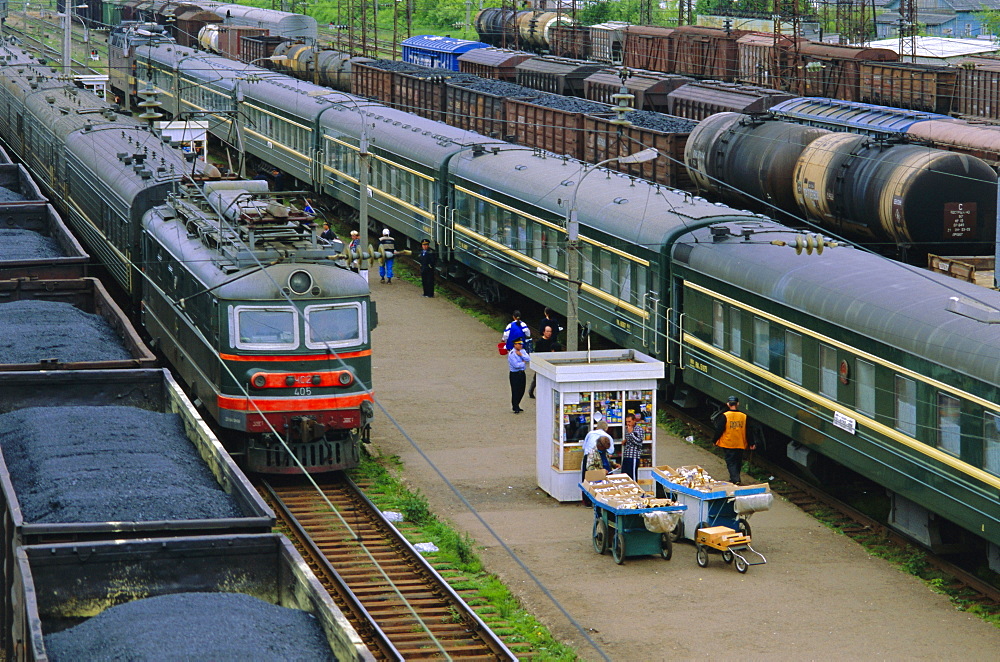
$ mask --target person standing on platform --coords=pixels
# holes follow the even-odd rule
[[[748,419],[747,415],[739,410],[739,399],[735,396],[729,396],[727,403],[727,409],[715,418],[715,427],[717,435],[715,445],[723,449],[730,482],[736,485],[740,485],[742,464],[744,460],[744,453],[747,448],[754,451],[755,445],[748,443],[747,430]]]
[[[425,238],[421,243],[421,250],[417,257],[420,268],[420,273],[423,291],[423,297],[434,298],[434,284],[435,280],[434,273],[437,258],[435,252],[430,247],[430,240]]]
[[[323,230],[320,235],[320,238],[330,242],[334,241],[338,238],[332,229],[329,222],[323,221]]]
[[[554,318],[554,312],[550,307],[545,307],[543,319],[538,326],[539,335],[543,336],[546,328],[552,328],[552,339],[557,342],[559,333],[562,329]],[[550,351],[562,351],[560,350],[547,350]]]
[[[617,466],[609,455],[608,450],[611,446],[611,442],[610,438],[601,437],[596,442],[594,449],[584,457],[584,475],[589,471],[603,469],[609,474],[614,472]]]
[[[501,340],[505,342],[506,349],[510,350],[516,340],[521,339],[526,341],[530,336],[530,330],[526,323],[521,320],[521,314],[519,310],[514,310],[512,314],[512,320],[505,328]]]
[[[359,273],[359,269],[358,265],[361,259],[357,256],[360,249],[360,238],[358,230],[353,230],[349,233],[351,238],[348,248],[350,260],[349,261],[350,269],[356,273]]]
[[[638,480],[638,470],[639,460],[641,456],[644,438],[644,431],[641,425],[636,425],[636,415],[632,413],[627,413],[625,417],[625,431],[623,437],[622,462],[622,471],[634,480]]]
[[[517,415],[524,410],[519,405],[525,392],[526,380],[525,370],[530,360],[530,354],[523,348],[524,343],[523,339],[516,339],[507,356],[509,367],[509,377],[511,392],[512,411]]]
[[[553,324],[542,328],[541,333],[541,337],[535,345],[534,351],[539,352],[551,352],[562,351],[563,347],[555,338],[554,332],[555,330]],[[537,374],[534,374],[528,393],[530,399],[535,399],[535,391],[537,380]]]
[[[384,228],[378,244],[390,256],[385,258],[384,263],[379,265],[380,282],[391,284],[393,276],[394,266],[394,239],[391,237],[389,228]]]
[[[610,450],[613,446],[613,438],[607,432],[608,426],[605,420],[601,420],[596,422],[592,431],[587,434],[582,443],[583,457],[581,464],[581,481],[585,481],[588,468],[588,459],[591,454],[596,448],[599,440],[604,439],[608,442],[609,446],[605,451],[605,457],[609,456]],[[587,494],[584,490],[582,502],[584,506],[589,504]],[[608,458],[609,468],[608,470],[610,474],[611,461],[610,458]]]

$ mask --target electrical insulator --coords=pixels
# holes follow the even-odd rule
[[[144,111],[136,118],[150,122],[162,118],[163,114],[157,111],[162,105],[157,98],[159,93],[154,89],[151,81],[147,81],[146,86],[137,93],[144,99],[136,105]]]

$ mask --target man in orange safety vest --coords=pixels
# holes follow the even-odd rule
[[[715,427],[717,435],[715,445],[723,449],[730,481],[736,485],[740,485],[742,464],[744,459],[744,451],[748,448],[754,451],[755,445],[748,443],[747,430],[748,416],[739,410],[739,399],[735,396],[729,396],[727,403],[728,410],[723,412],[715,420]]]

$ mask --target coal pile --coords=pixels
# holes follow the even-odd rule
[[[131,356],[106,320],[99,315],[88,313],[68,303],[37,300],[12,301],[0,305],[0,364],[32,364],[47,359],[57,359],[61,362],[110,361],[129,360]]]
[[[483,93],[502,97],[513,98],[526,98],[533,99],[546,94],[534,89],[513,83],[497,80],[478,77],[474,77],[470,80],[462,82],[460,87]]]
[[[72,523],[118,521],[146,521],[230,518],[244,516],[232,497],[224,492],[184,432],[181,416],[122,406],[61,406],[24,408],[0,415],[0,446],[26,523]]]
[[[577,97],[571,97],[552,94],[543,94],[543,95],[529,102],[533,104],[567,112],[589,114],[608,113],[611,107],[607,105],[591,101]]]
[[[27,200],[25,196],[14,190],[4,187],[0,187],[0,203],[15,202],[19,202]]]
[[[45,645],[50,661],[150,660],[243,660],[284,662],[288,660],[319,661],[335,659],[321,627],[315,617],[304,611],[278,606],[244,594],[234,593],[180,593],[137,600],[115,606],[72,628],[45,636]]]
[[[690,133],[697,124],[696,121],[655,112],[637,110],[627,113],[626,117],[634,126],[666,133]]]
[[[416,73],[427,68],[404,62],[395,60],[376,60],[369,62],[364,62],[363,65],[369,67],[385,71],[409,73]]]
[[[45,259],[65,256],[58,243],[55,239],[30,230],[22,229],[5,228],[0,230],[0,260],[6,261],[38,259]]]

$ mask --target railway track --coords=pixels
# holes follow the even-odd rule
[[[850,538],[862,544],[876,542],[895,545],[901,548],[914,545],[911,541],[885,524],[824,492],[819,488],[799,478],[790,472],[760,456],[752,456],[751,463],[777,480],[771,482],[771,490],[809,514],[820,516]],[[962,600],[979,605],[985,611],[992,614],[1000,613],[1000,588],[984,581],[965,569],[927,551],[926,563],[952,579],[943,586],[953,595],[960,595]],[[701,431],[705,437],[712,438],[715,432],[701,421],[678,409],[662,404],[662,408],[671,416]]]
[[[275,511],[279,521],[338,605],[378,659],[397,660],[446,659],[483,660],[516,660],[515,656],[497,636],[365,496],[348,477],[318,477],[319,492],[311,485],[298,482],[291,484],[259,483],[258,488]]]

